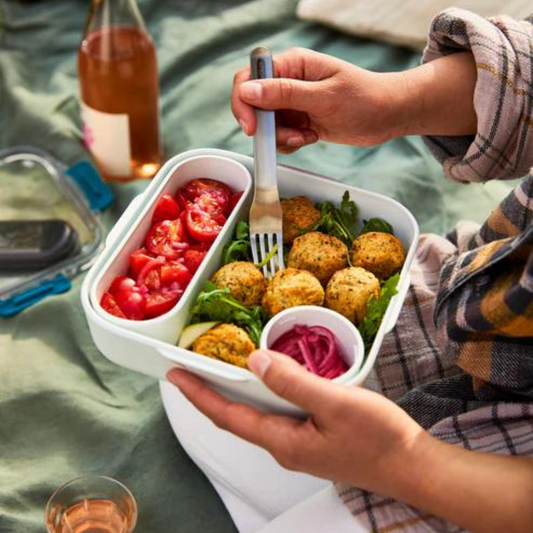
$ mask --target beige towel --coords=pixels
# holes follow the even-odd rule
[[[404,45],[421,51],[425,46],[430,22],[436,14],[449,7],[455,6],[475,12],[483,16],[490,16],[498,14],[505,14],[520,20],[533,13],[533,2],[526,0],[457,0],[453,2],[446,0],[300,0],[297,10],[298,16],[303,19],[316,21],[356,36],[381,40],[394,44]]]

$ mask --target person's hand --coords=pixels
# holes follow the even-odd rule
[[[426,433],[404,411],[381,395],[362,388],[342,386],[310,373],[289,357],[269,351],[256,351],[249,357],[249,367],[275,393],[308,412],[310,416],[305,420],[263,413],[247,405],[230,402],[206,386],[200,379],[182,370],[171,370],[167,376],[195,406],[219,427],[266,449],[284,467],[290,469],[384,493],[389,492],[385,485],[408,469],[413,454],[418,454],[425,441]]]
[[[393,498],[462,527],[480,533],[498,533],[502,531],[525,533],[533,530],[533,512],[531,506],[531,496],[533,488],[533,463],[530,457],[510,457],[472,451],[439,441],[426,432],[398,406],[380,395],[359,387],[348,388],[311,374],[292,359],[270,351],[258,351],[251,354],[248,362],[251,369],[271,389],[281,397],[299,406],[311,415],[305,420],[263,413],[249,406],[229,401],[210,389],[200,379],[182,370],[172,369],[167,376],[195,406],[218,426],[266,449],[284,467],[348,484]]]
[[[276,111],[276,131],[278,151],[288,153],[320,140],[363,146],[371,146],[402,135],[472,135],[476,133],[477,119],[473,103],[473,96],[477,75],[472,53],[465,52],[448,55],[404,72],[379,73],[371,72],[336,58],[306,49],[296,48],[274,57],[274,78],[250,81],[250,68],[244,68],[235,74],[231,100],[233,113],[247,135],[254,135],[256,128],[254,107]]]
[[[385,74],[373,73],[328,55],[301,48],[295,48],[274,57],[274,78],[260,81],[250,81],[250,68],[244,68],[235,74],[232,95],[232,111],[247,135],[253,135],[257,126],[253,106],[276,111],[277,150],[288,154],[305,145],[321,140],[366,146],[384,142],[395,134],[397,108],[394,104],[401,80],[394,82],[391,77],[401,77],[401,74]]]

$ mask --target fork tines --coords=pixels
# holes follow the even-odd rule
[[[262,267],[264,276],[267,278],[275,275],[276,271],[284,268],[283,251],[283,240],[281,231],[273,233],[252,233],[250,235],[252,255],[254,263],[259,264],[266,260],[276,244],[277,246],[277,251],[273,254],[268,262]]]

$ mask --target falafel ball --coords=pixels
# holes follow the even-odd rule
[[[320,232],[310,232],[296,238],[288,255],[287,266],[290,267],[308,271],[315,275],[324,287],[335,272],[346,267],[348,263],[348,250],[346,245],[339,239],[333,236],[324,234]]]
[[[231,292],[232,296],[241,302],[246,306],[259,305],[266,289],[266,281],[261,271],[250,262],[239,261],[227,264],[217,271],[213,276],[211,280],[218,289],[228,288]]]
[[[360,267],[350,267],[339,271],[334,274],[327,285],[325,297],[325,306],[341,314],[357,325],[362,321],[367,311],[367,302],[371,296],[379,299],[380,293],[380,283],[374,274]]]
[[[246,362],[249,355],[256,347],[245,330],[233,324],[221,324],[211,329],[196,339],[193,344],[192,348],[194,352],[216,359],[221,360],[239,367],[247,368]]]
[[[403,246],[400,240],[392,234],[381,232],[369,232],[361,235],[353,241],[350,251],[350,260],[352,265],[363,268],[373,273],[378,279],[382,280],[387,279],[397,272],[401,270],[406,256]]]
[[[321,215],[320,211],[316,209],[309,198],[302,196],[295,197],[281,200],[281,204],[283,217],[283,241],[286,243],[292,243],[297,236],[301,235],[301,229],[312,227],[320,219]]]
[[[286,268],[277,272],[272,280],[269,281],[262,303],[268,315],[272,316],[288,308],[303,305],[322,305],[324,298],[324,290],[317,278],[309,272],[292,268]]]

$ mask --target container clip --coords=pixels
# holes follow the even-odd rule
[[[96,210],[101,211],[108,207],[114,200],[114,196],[112,191],[109,186],[104,183],[93,165],[86,161],[80,161],[67,169],[66,174],[74,180],[78,186],[83,192],[89,203],[91,210]]]
[[[66,292],[71,288],[71,282],[64,274],[60,274],[55,277],[37,286],[32,287],[9,298],[0,301],[0,317],[4,318],[16,315],[23,310],[33,305],[49,296]]]

